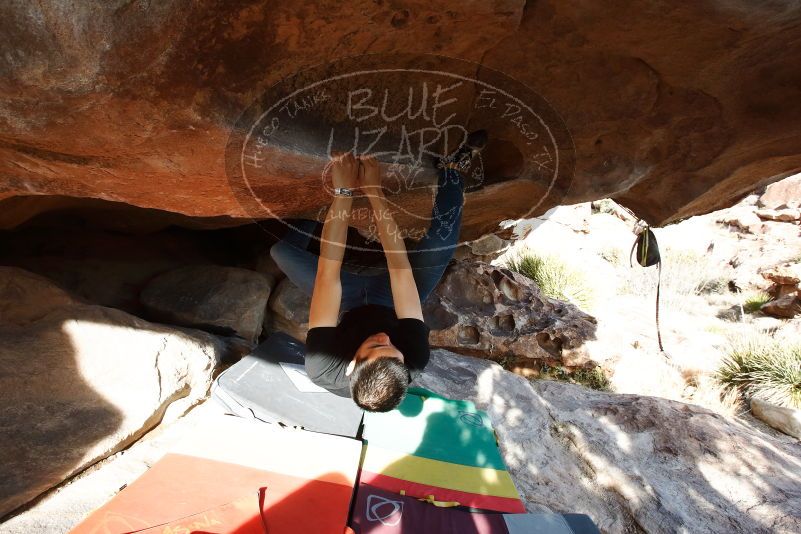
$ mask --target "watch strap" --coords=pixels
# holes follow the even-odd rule
[[[338,196],[342,196],[351,197],[353,196],[353,192],[351,189],[347,188],[335,188],[334,190],[334,194]]]

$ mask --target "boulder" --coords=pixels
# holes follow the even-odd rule
[[[284,278],[276,287],[269,301],[269,307],[272,312],[266,316],[264,326],[265,330],[270,332],[281,331],[288,333],[300,341],[305,342],[308,326],[310,297],[302,291],[288,278]]]
[[[780,210],[783,208],[801,208],[801,174],[798,174],[768,185],[764,193],[759,197],[758,206],[771,210]]]
[[[0,8],[0,32],[11,39],[1,59],[0,109],[4,131],[0,154],[0,197],[18,205],[16,211],[0,206],[0,227],[18,223],[62,199],[102,199],[191,216],[222,225],[250,220],[227,179],[223,153],[232,128],[245,109],[272,85],[320,62],[367,53],[429,53],[477,62],[471,73],[485,76],[492,68],[538,93],[563,119],[576,150],[572,184],[544,197],[517,177],[522,159],[495,128],[497,147],[485,157],[494,179],[514,179],[470,193],[464,216],[463,240],[475,239],[497,228],[497,223],[535,209],[537,215],[558,204],[613,197],[655,225],[724,207],[754,188],[801,168],[801,139],[796,133],[801,118],[800,11],[784,2],[722,6],[716,1],[673,2],[665,9],[646,3],[595,3],[578,0],[527,2],[520,0],[455,4],[451,1],[356,2],[333,12],[325,5],[293,0],[276,4],[263,0],[249,3],[177,0],[156,3],[74,3],[62,0],[47,3],[11,1]],[[315,213],[330,199],[316,193],[320,174],[304,171],[325,162],[304,144],[307,138],[299,135],[282,146],[283,164],[269,171],[273,180],[260,197],[275,216],[296,217]],[[467,118],[475,102],[465,98],[459,111]],[[388,87],[373,87],[375,95],[398,86],[387,80]],[[402,103],[406,87],[392,96]]]
[[[598,213],[607,213],[633,226],[637,221],[632,215],[617,203],[610,199],[600,199],[602,200],[595,201],[591,203],[591,209],[593,214]]]
[[[732,419],[692,405],[652,397],[603,393],[563,382],[529,381],[487,361],[436,350],[417,384],[449,397],[472,400],[491,417],[505,461],[529,512],[573,512],[589,514],[603,532],[611,534],[638,532],[661,533],[689,532],[700,534],[748,533],[789,534],[801,530],[801,471],[797,468],[801,445],[759,432]]]
[[[801,281],[801,263],[785,263],[760,272],[762,277],[777,286],[797,286]],[[773,294],[779,296],[775,292]]]
[[[261,332],[267,304],[274,282],[268,275],[244,269],[211,265],[197,265],[184,267],[169,271],[156,277],[145,287],[140,296],[140,300],[154,320],[179,325],[199,328],[223,334],[239,336],[250,342],[255,342]]]
[[[160,422],[174,420],[207,395],[215,366],[227,348],[214,336],[198,331],[181,330],[147,322],[118,310],[78,302],[46,280],[16,268],[0,267],[0,389],[3,401],[0,411],[0,455],[3,459],[3,468],[0,472],[0,518],[98,461],[128,446]]]
[[[430,342],[433,346],[522,366],[536,366],[543,363],[557,363],[571,368],[594,364],[582,346],[594,337],[596,322],[594,318],[568,303],[545,297],[533,281],[508,269],[481,262],[456,261],[447,268],[440,283],[424,304],[425,321],[431,329]]]
[[[792,319],[796,314],[801,313],[801,299],[795,294],[789,294],[770,301],[764,304],[760,308],[761,312],[774,317]]]
[[[453,258],[457,260],[479,261],[489,263],[501,256],[511,245],[512,241],[504,239],[494,234],[489,234],[477,240],[463,244],[456,248]]]
[[[750,402],[752,414],[770,426],[788,435],[801,439],[801,410],[794,408],[777,406],[762,400],[754,398]]]
[[[47,214],[25,226],[9,232],[0,232],[0,265],[14,266],[40,275],[53,281],[71,294],[88,302],[118,309],[141,316],[143,311],[139,299],[140,292],[153,277],[170,270],[187,265],[212,263],[227,252],[213,232],[194,232],[179,228],[151,233],[128,233],[122,228],[104,228],[112,221],[120,225],[125,219],[120,209],[106,214],[86,212],[79,217],[71,217],[69,213]]]
[[[763,222],[754,211],[747,209],[741,209],[737,210],[727,210],[717,222],[730,227],[736,231],[752,234],[760,234],[763,229]]]
[[[37,320],[58,309],[79,304],[79,301],[47,279],[35,274],[16,268],[0,266],[0,324],[5,325],[23,326]]]
[[[801,312],[801,290],[798,285],[801,281],[801,264],[795,263],[785,263],[760,272],[761,276],[771,284],[766,291],[773,299],[761,306],[761,311],[768,315],[781,318],[791,318]]]
[[[269,253],[269,248],[268,251],[258,255],[255,260],[252,267],[254,271],[261,273],[276,281],[276,283],[283,279],[286,275],[276,263]]]
[[[784,209],[761,209],[756,211],[757,216],[762,219],[779,222],[795,222],[801,220],[801,209],[797,208],[788,208]]]

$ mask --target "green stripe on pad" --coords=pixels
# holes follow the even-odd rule
[[[421,388],[410,388],[405,398],[397,409],[384,413],[365,412],[363,437],[368,444],[420,457],[468,466],[507,470],[500,455],[489,417],[485,412],[478,410],[472,402],[448,399]]]

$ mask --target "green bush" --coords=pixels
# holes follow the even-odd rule
[[[559,380],[582,385],[589,388],[602,391],[610,391],[611,384],[601,367],[596,367],[592,369],[579,369],[571,371],[561,366],[551,366],[544,363],[539,370],[539,378],[549,380]]]
[[[745,397],[756,398],[781,406],[801,408],[801,344],[792,345],[784,344],[766,337],[741,340],[733,343],[728,355],[723,361],[716,376],[726,389],[737,388]]]
[[[611,385],[609,380],[606,375],[600,367],[597,367],[593,369],[580,369],[572,373],[573,380],[592,389],[603,391],[610,391]]]
[[[506,267],[533,280],[545,295],[552,298],[573,303],[580,308],[586,311],[591,309],[594,301],[594,292],[592,286],[583,273],[555,256],[537,254],[530,251],[526,251],[508,260]]]
[[[759,311],[764,304],[770,301],[771,297],[767,293],[761,292],[758,292],[747,295],[742,305],[745,313],[755,313]]]

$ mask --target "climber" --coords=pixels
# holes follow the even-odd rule
[[[424,324],[421,304],[439,281],[457,246],[464,193],[464,179],[461,171],[469,167],[471,159],[487,144],[487,132],[480,130],[469,135],[459,149],[450,155],[434,161],[439,176],[430,227],[410,255],[390,211],[382,187],[378,161],[371,157],[356,158],[350,153],[333,159],[332,170],[334,197],[322,229],[319,257],[306,250],[317,221],[302,220],[291,226],[288,234],[271,248],[271,256],[292,282],[311,297],[306,348],[305,366],[309,377],[314,383],[340,396],[351,397],[358,406],[369,411],[388,411],[397,406],[404,396],[410,382],[419,375],[429,360],[428,327]],[[358,192],[368,197],[388,268],[376,274],[342,271],[353,193]]]

